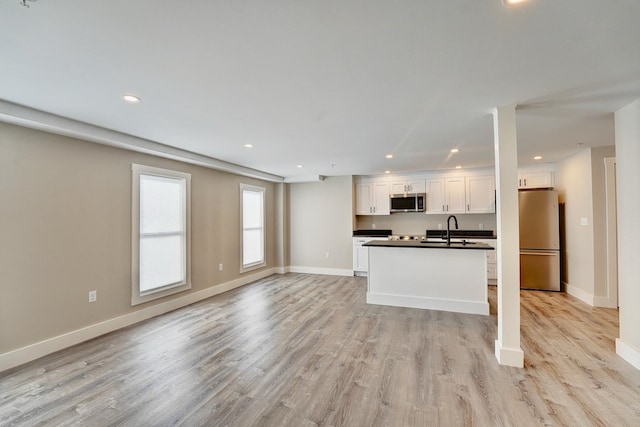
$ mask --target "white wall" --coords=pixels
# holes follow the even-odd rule
[[[289,219],[290,259],[290,271],[345,275],[352,275],[352,221],[353,215],[352,176],[343,176],[341,177],[327,177],[323,182],[288,184],[290,214]]]
[[[615,113],[615,127],[617,170],[618,220],[618,264],[620,337],[616,343],[616,352],[640,370],[640,284],[638,263],[640,259],[640,222],[638,218],[640,210],[640,168],[638,164],[640,157],[640,99],[623,108]]]

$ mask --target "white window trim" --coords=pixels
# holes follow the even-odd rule
[[[242,273],[258,269],[266,266],[266,192],[266,188],[253,185],[240,183],[240,259],[240,273]],[[262,261],[257,262],[245,265],[243,263],[243,244],[244,240],[243,232],[244,234],[243,213],[243,190],[253,191],[262,193],[262,232],[263,236],[262,240],[263,246],[262,251],[263,257]]]
[[[137,305],[190,289],[191,289],[191,212],[191,174],[171,170],[136,164],[132,164],[132,274],[131,305]],[[154,175],[162,177],[184,179],[186,186],[185,216],[186,222],[185,281],[177,284],[174,284],[155,290],[140,293],[140,271],[139,267],[140,255],[140,175]]]

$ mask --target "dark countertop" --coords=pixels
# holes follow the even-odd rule
[[[376,241],[369,241],[362,246],[373,247],[390,247],[413,248],[440,249],[452,249],[475,250],[494,250],[494,248],[484,243],[466,242],[468,243],[456,243],[452,242],[449,246],[444,242],[431,242],[416,240],[389,240],[385,241],[380,240]]]
[[[366,229],[362,230],[353,230],[353,237],[386,237],[393,234],[391,229]]]
[[[493,230],[450,230],[450,234],[452,238],[475,239],[496,239]],[[426,238],[439,238],[446,235],[446,230],[430,230],[426,229]]]

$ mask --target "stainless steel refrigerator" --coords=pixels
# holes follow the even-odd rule
[[[530,289],[556,291],[560,291],[560,241],[558,192],[554,190],[520,190],[519,195],[520,285],[522,289]]]

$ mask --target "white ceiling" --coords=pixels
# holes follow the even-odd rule
[[[338,0],[182,0],[38,0],[25,9],[18,0],[0,0],[0,99],[284,177],[414,171],[493,165],[492,108],[516,103],[520,165],[531,164],[533,155],[544,155],[543,162],[555,162],[575,152],[577,142],[588,148],[614,144],[612,112],[640,97],[640,2],[636,0],[533,0],[516,7],[503,7],[501,0]],[[139,105],[125,104],[120,97],[127,92],[143,98]],[[455,146],[461,153],[448,153]]]

